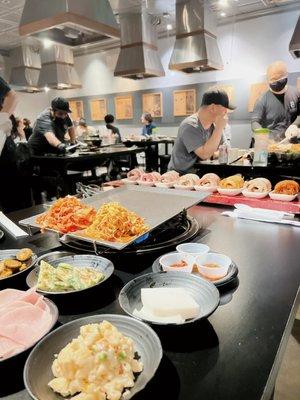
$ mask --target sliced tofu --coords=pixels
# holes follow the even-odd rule
[[[161,323],[173,323],[180,324],[184,322],[184,318],[181,317],[181,315],[174,315],[166,317],[160,317],[156,315],[150,310],[146,307],[144,305],[140,311],[139,311],[135,309],[132,314],[144,320]]]
[[[200,310],[198,303],[194,299],[185,289],[181,288],[145,288],[141,289],[141,297],[142,303],[144,307],[152,312],[155,316],[162,317],[168,317],[176,315],[180,315],[184,319],[188,319],[198,317]]]

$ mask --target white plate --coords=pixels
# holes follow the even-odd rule
[[[298,195],[292,195],[280,194],[274,193],[273,191],[269,193],[270,198],[274,200],[277,200],[289,202],[294,200],[296,199]]]
[[[253,192],[245,190],[243,190],[242,193],[245,197],[252,198],[261,199],[265,197],[270,193],[268,192]]]
[[[192,186],[187,186],[178,184],[174,184],[174,188],[180,190],[192,190],[195,188]]]
[[[217,186],[209,186],[211,187],[205,186],[195,185],[194,188],[197,191],[212,193],[217,191]]]
[[[155,183],[153,182],[142,181],[138,181],[137,183],[142,186],[146,186],[149,187],[154,186]]]
[[[228,189],[220,188],[218,187],[217,189],[220,194],[230,196],[235,196],[241,193],[242,191],[241,187],[240,189]]]
[[[124,184],[132,185],[136,185],[137,183],[137,181],[133,181],[127,178],[123,178],[125,179],[122,179],[122,182],[126,183]]]
[[[175,185],[172,183],[168,183],[156,182],[155,185],[156,187],[165,188],[171,188]]]

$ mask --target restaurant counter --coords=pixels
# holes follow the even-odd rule
[[[200,398],[214,400],[247,400],[270,399],[272,394],[277,374],[291,329],[299,302],[299,289],[300,229],[291,227],[245,220],[236,220],[220,215],[224,208],[204,206],[200,205],[190,210],[190,214],[198,220],[202,227],[197,240],[210,246],[212,251],[226,254],[235,261],[239,269],[239,275],[229,286],[222,289],[220,307],[206,320],[183,327],[156,329],[162,342],[164,356],[156,375],[143,391],[133,399],[162,399],[199,400]],[[74,311],[59,317],[59,323],[65,323],[74,319],[93,314],[112,313],[123,314],[117,299],[120,290],[125,283],[137,276],[151,271],[151,261],[137,256],[133,263],[126,263],[120,268],[116,266],[109,293],[101,294],[101,287],[93,303],[76,304]],[[55,233],[48,232],[43,234],[39,233],[30,238],[17,241],[7,235],[0,245],[0,249],[28,247],[39,253],[61,248]],[[43,211],[42,207],[35,207],[9,215],[16,221]],[[2,398],[6,400],[30,400],[28,395],[24,390]]]

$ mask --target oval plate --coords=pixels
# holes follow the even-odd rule
[[[238,274],[238,268],[235,262],[232,261],[231,265],[229,267],[227,275],[222,278],[215,281],[212,281],[200,275],[199,272],[193,272],[192,275],[198,276],[212,283],[217,287],[219,287],[227,284],[233,280]],[[162,266],[161,265],[159,261],[162,256],[161,254],[153,263],[152,266],[152,271],[155,272],[163,272]],[[165,253],[168,254],[170,253]]]
[[[34,400],[56,400],[63,399],[63,397],[55,393],[47,386],[48,382],[54,378],[51,368],[55,355],[73,339],[79,335],[81,326],[93,323],[101,323],[104,319],[116,326],[124,335],[133,339],[135,347],[143,363],[143,370],[138,376],[136,380],[135,385],[131,388],[126,400],[131,398],[145,387],[154,375],[160,363],[162,356],[162,349],[160,341],[156,333],[148,325],[129,317],[121,315],[102,314],[87,317],[75,320],[66,324],[47,335],[31,352],[26,362],[24,370],[24,381],[27,391]]]
[[[105,275],[105,278],[96,284],[87,288],[78,290],[60,291],[46,291],[38,289],[36,291],[45,295],[66,295],[72,293],[77,293],[91,289],[101,284],[111,277],[114,271],[114,267],[113,263],[109,260],[103,257],[89,254],[83,255],[78,255],[66,252],[55,252],[56,254],[52,253],[46,254],[38,259],[36,263],[37,264],[42,260],[46,261],[54,267],[58,266],[59,263],[66,263],[79,268],[89,267],[97,270]],[[39,269],[39,265],[28,274],[26,279],[26,283],[30,288],[36,286],[38,281]],[[62,253],[61,255],[58,253]]]
[[[213,284],[197,276],[181,272],[159,272],[155,273],[149,273],[138,277],[132,280],[125,285],[119,295],[119,302],[121,307],[126,313],[135,318],[154,325],[182,325],[192,323],[203,318],[206,318],[213,313],[219,304],[220,297],[219,292]],[[171,323],[160,323],[142,319],[132,314],[135,309],[139,310],[142,308],[141,295],[141,288],[155,288],[164,287],[178,287],[186,289],[187,291],[199,305],[200,309],[200,313],[196,318],[187,320],[181,324]]]
[[[14,354],[13,355],[9,357],[4,359],[0,359],[0,363],[6,363],[4,362],[10,360],[13,358],[26,351],[30,349],[44,337],[52,330],[56,323],[57,322],[59,313],[58,314],[58,309],[54,302],[46,298],[42,299],[46,302],[50,310],[50,314],[52,315],[52,322],[50,327],[47,333],[44,335],[37,341],[33,343],[25,349],[18,353]]]

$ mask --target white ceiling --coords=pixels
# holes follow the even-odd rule
[[[220,23],[228,21],[228,19],[250,17],[250,13],[265,13],[283,10],[289,7],[300,7],[300,0],[210,0],[211,8],[216,14]],[[6,51],[16,46],[21,43],[21,39],[18,33],[18,27],[22,12],[25,0],[0,0],[0,51]],[[158,32],[165,32],[167,24],[175,25],[175,0],[110,0],[111,5],[116,15],[121,11],[128,11],[138,5],[142,4],[148,8],[148,12],[159,17],[160,23],[158,26]],[[227,17],[221,17],[221,12],[225,12]]]

